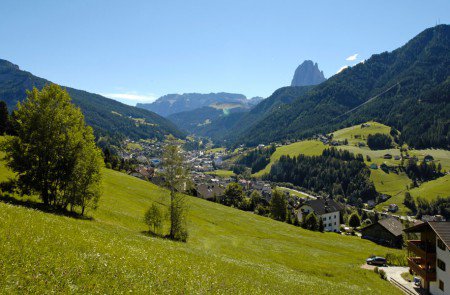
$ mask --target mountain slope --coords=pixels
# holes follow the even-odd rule
[[[165,117],[176,113],[194,110],[195,109],[215,105],[227,105],[237,107],[249,107],[253,102],[241,94],[235,94],[222,92],[220,93],[214,93],[204,94],[196,93],[174,94],[169,94],[161,97],[152,103],[137,103],[137,107],[152,111]]]
[[[187,197],[189,208],[189,238],[187,243],[179,243],[143,234],[147,229],[142,220],[145,211],[154,203],[167,210],[169,195],[167,191],[152,184],[121,173],[104,169],[103,192],[98,211],[93,212],[93,220],[81,220],[55,215],[0,202],[0,288],[5,293],[64,293],[95,294],[100,293],[179,294],[210,293],[246,294],[401,294],[396,288],[373,272],[359,268],[370,254],[403,253],[400,251],[379,246],[367,240],[330,233],[312,232],[267,218],[192,197]]]
[[[76,89],[65,87],[72,99],[74,104],[78,106],[82,111],[88,124],[93,127],[97,136],[108,135],[117,135],[123,137],[129,137],[133,139],[148,138],[156,137],[161,138],[166,134],[172,134],[177,137],[184,137],[183,133],[177,129],[173,123],[152,112],[126,105],[116,101],[99,95]],[[5,60],[0,60],[0,100],[4,100],[7,104],[9,109],[13,109],[19,101],[26,99],[26,91],[34,87],[41,88],[46,84],[51,82],[35,76],[28,72],[20,70],[19,67]]]
[[[239,107],[229,109],[225,108],[223,109],[211,107],[202,107],[193,110],[172,114],[166,118],[171,121],[181,130],[187,131],[191,134],[194,134],[202,136],[210,136],[208,131],[212,128],[207,125],[213,125],[212,129],[219,128],[219,126],[216,126],[216,122],[232,114],[245,112],[248,110],[243,108]]]
[[[281,106],[264,119],[237,138],[235,142],[253,145],[286,139],[295,139],[304,138],[320,132],[327,132],[347,126],[373,120],[395,127],[401,131],[400,140],[416,147],[436,147],[449,148],[450,128],[450,120],[448,116],[450,110],[448,89],[450,84],[450,25],[440,25],[424,31],[400,48],[392,52],[374,55],[369,59],[334,76],[303,95],[301,95],[290,104]]]
[[[320,84],[326,80],[322,71],[319,70],[318,64],[310,60],[305,60],[302,64],[298,66],[294,74],[291,84],[291,86],[307,86]]]

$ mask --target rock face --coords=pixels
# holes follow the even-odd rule
[[[302,64],[298,66],[296,70],[290,86],[305,86],[316,85],[321,83],[326,80],[322,71],[320,71],[317,64],[310,60],[305,60]]]

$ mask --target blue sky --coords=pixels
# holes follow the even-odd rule
[[[198,1],[80,1],[19,1],[0,0],[0,58],[9,60],[24,69],[59,84],[103,94],[133,105],[139,101],[149,101],[168,93],[200,92],[204,93],[224,91],[244,94],[248,96],[268,96],[279,87],[289,85],[296,67],[306,58],[317,62],[328,78],[344,66],[352,65],[377,53],[397,48],[426,28],[442,23],[450,23],[450,0],[424,1],[269,1],[216,1],[212,0]]]

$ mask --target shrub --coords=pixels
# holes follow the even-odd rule
[[[349,226],[356,228],[356,227],[360,226],[360,218],[358,214],[356,213],[354,213],[350,215],[349,220]]]
[[[397,266],[408,266],[406,254],[401,254],[387,253],[385,257],[388,265]]]
[[[162,212],[156,204],[152,204],[145,214],[144,219],[145,223],[149,226],[149,229],[155,233],[159,232],[162,228],[163,216]]]
[[[377,275],[379,273],[379,269],[380,268],[376,267],[375,266],[374,271]]]
[[[385,271],[382,269],[380,270],[378,271],[380,272],[378,272],[381,278],[385,280],[387,280],[387,276]]]

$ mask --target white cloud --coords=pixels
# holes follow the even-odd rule
[[[337,74],[341,73],[343,71],[349,67],[350,66],[345,65],[347,66],[343,66],[335,73]]]
[[[120,101],[127,104],[131,104],[133,105],[136,103],[149,103],[154,101],[158,98],[153,94],[140,94],[136,92],[125,92],[121,93],[104,93],[100,94],[102,95],[109,98]]]
[[[357,59],[358,53],[357,53],[355,54],[354,54],[346,58],[347,61],[355,61]]]

